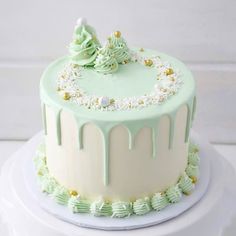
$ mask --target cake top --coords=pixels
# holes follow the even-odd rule
[[[124,112],[121,116],[125,119],[129,118],[133,116],[137,118],[141,116],[140,110],[143,109],[152,116],[159,112],[162,113],[167,109],[171,109],[185,103],[188,98],[192,97],[195,89],[194,81],[190,72],[181,62],[165,54],[150,50],[141,48],[129,48],[120,31],[116,31],[110,35],[103,47],[97,38],[95,30],[87,24],[86,19],[79,19],[75,27],[72,41],[69,46],[69,54],[67,57],[60,59],[50,66],[43,76],[41,84],[47,92],[41,94],[46,98],[61,106],[62,105],[79,112],[92,117],[96,114],[97,118],[105,116],[99,113],[115,113],[111,116],[117,117],[117,112]]]

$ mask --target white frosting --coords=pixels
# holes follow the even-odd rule
[[[70,112],[62,111],[61,118],[62,146],[57,145],[55,114],[52,109],[46,106],[48,134],[46,137],[46,145],[47,163],[50,174],[56,178],[58,182],[67,188],[76,190],[83,196],[94,199],[101,195],[111,199],[118,199],[122,201],[128,201],[134,197],[141,198],[153,193],[162,191],[175,184],[187,166],[187,151],[188,145],[184,142],[185,138],[185,133],[187,112],[186,105],[177,112],[174,140],[172,149],[168,149],[169,131],[169,120],[166,115],[162,117],[159,124],[159,134],[157,140],[157,159],[152,159],[152,137],[150,128],[143,128],[136,136],[133,150],[129,150],[128,144],[129,142],[127,129],[122,126],[117,126],[111,131],[110,138],[110,162],[109,164],[110,182],[108,186],[104,186],[103,179],[103,138],[98,128],[92,124],[86,124],[83,131],[83,150],[78,150],[78,141],[77,124]]]
[[[88,24],[87,23],[87,22],[86,18],[82,17],[80,19],[79,17],[76,23],[77,23],[77,26],[80,26]]]

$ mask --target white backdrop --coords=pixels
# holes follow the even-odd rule
[[[161,51],[168,53],[183,60],[192,70],[197,80],[198,92],[198,110],[194,127],[197,131],[209,137],[212,142],[236,143],[236,111],[235,107],[236,93],[236,26],[236,0],[230,0],[160,0],[96,0],[0,0],[0,126],[0,139],[26,139],[30,137],[41,128],[41,120],[38,86],[40,75],[47,64],[52,60],[67,53],[67,46],[71,39],[74,26],[76,19],[81,16],[86,16],[89,23],[97,29],[98,36],[102,41],[113,31],[119,29],[123,34],[130,45],[152,48]]]

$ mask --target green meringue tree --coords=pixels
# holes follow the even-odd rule
[[[84,66],[93,66],[96,58],[98,49],[100,46],[100,44],[96,36],[96,33],[94,29],[86,23],[86,19],[81,18],[77,20],[77,24],[74,30],[73,39],[69,46],[69,50],[72,62],[73,63],[77,65]]]

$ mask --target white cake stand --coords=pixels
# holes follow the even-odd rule
[[[123,231],[119,226],[119,231],[108,231],[83,228],[75,225],[76,222],[69,223],[64,220],[71,222],[68,218],[61,220],[60,214],[53,214],[48,208],[52,205],[40,205],[41,196],[38,197],[34,195],[35,191],[29,191],[29,188],[35,188],[32,173],[31,166],[26,165],[27,161],[32,155],[32,151],[39,142],[41,134],[34,137],[23,147],[9,159],[3,167],[0,182],[0,211],[5,222],[9,229],[10,236],[27,236],[31,235],[38,236],[100,236],[112,235],[137,236],[141,235],[166,236],[192,236],[203,235],[212,236],[223,235],[224,228],[229,224],[236,211],[234,204],[236,195],[235,184],[236,176],[234,171],[230,164],[211,148],[210,145],[200,139],[197,135],[193,135],[193,139],[199,144],[204,157],[210,161],[211,177],[207,192],[205,194],[204,182],[200,182],[201,186],[196,189],[194,204],[187,206],[189,207],[195,204],[192,208],[179,215],[181,211],[177,214],[179,216],[154,226],[139,229],[125,230],[130,227],[125,226]],[[106,222],[106,218],[100,219],[90,217],[90,226]],[[147,216],[136,218],[139,223],[145,226],[144,222],[153,215],[149,213]],[[173,213],[182,207],[173,205]],[[182,206],[187,204],[184,198]],[[26,168],[25,167],[29,170],[25,172],[21,170]],[[32,177],[32,182],[26,180]],[[197,197],[198,191],[202,193]],[[203,197],[197,204],[197,202],[203,195]],[[209,176],[205,175],[207,181]],[[67,210],[65,207],[61,210]]]

